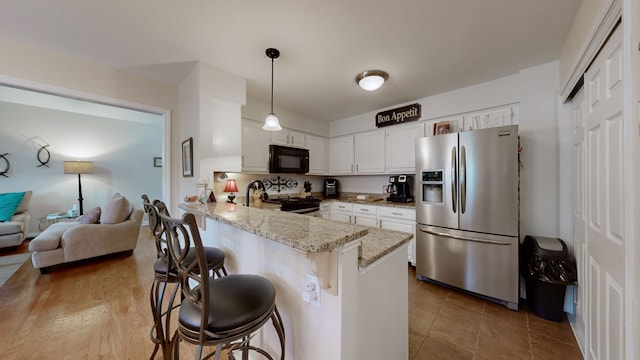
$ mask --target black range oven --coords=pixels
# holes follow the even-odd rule
[[[320,202],[322,200],[310,197],[303,198],[301,197],[286,197],[278,198],[269,198],[268,202],[276,203],[280,203],[280,211],[302,214],[310,216],[319,216]]]

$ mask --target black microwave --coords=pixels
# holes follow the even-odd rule
[[[309,172],[309,149],[295,148],[276,145],[269,145],[269,173],[292,173],[303,174]]]

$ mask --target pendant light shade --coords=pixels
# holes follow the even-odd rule
[[[279,123],[279,121],[273,110],[273,91],[274,75],[273,77],[274,71],[274,59],[279,57],[280,53],[277,49],[273,48],[267,48],[266,53],[267,57],[271,58],[272,62],[271,77],[271,111],[267,117],[264,125],[262,128],[263,130],[272,131],[278,131],[283,130]]]
[[[277,117],[274,113],[270,113],[267,117],[264,124],[263,129],[269,131],[277,131],[282,130],[282,128],[279,123],[279,121]]]
[[[384,83],[388,79],[388,75],[386,72],[379,70],[367,70],[369,71],[364,71],[356,76],[356,83],[363,89],[367,91],[373,91],[379,89]]]

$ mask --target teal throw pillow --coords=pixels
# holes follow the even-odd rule
[[[20,204],[26,192],[20,192],[18,193],[8,193],[0,194],[0,222],[4,222],[9,221],[14,214],[16,210]]]

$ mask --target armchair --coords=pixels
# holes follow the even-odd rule
[[[29,211],[29,207],[32,195],[32,191],[26,191],[25,194],[15,212],[7,222],[0,222],[0,248],[16,246],[21,245],[26,238],[29,231],[29,227],[31,219],[31,216]]]
[[[102,218],[103,223],[95,224],[85,224],[77,221],[56,223],[52,225],[30,242],[29,248],[32,252],[32,262],[34,267],[39,269],[44,274],[56,269],[56,265],[113,254],[131,255],[137,244],[143,213],[141,209],[131,209],[127,200],[126,205],[130,212],[124,221],[113,223],[105,223],[104,212]]]

